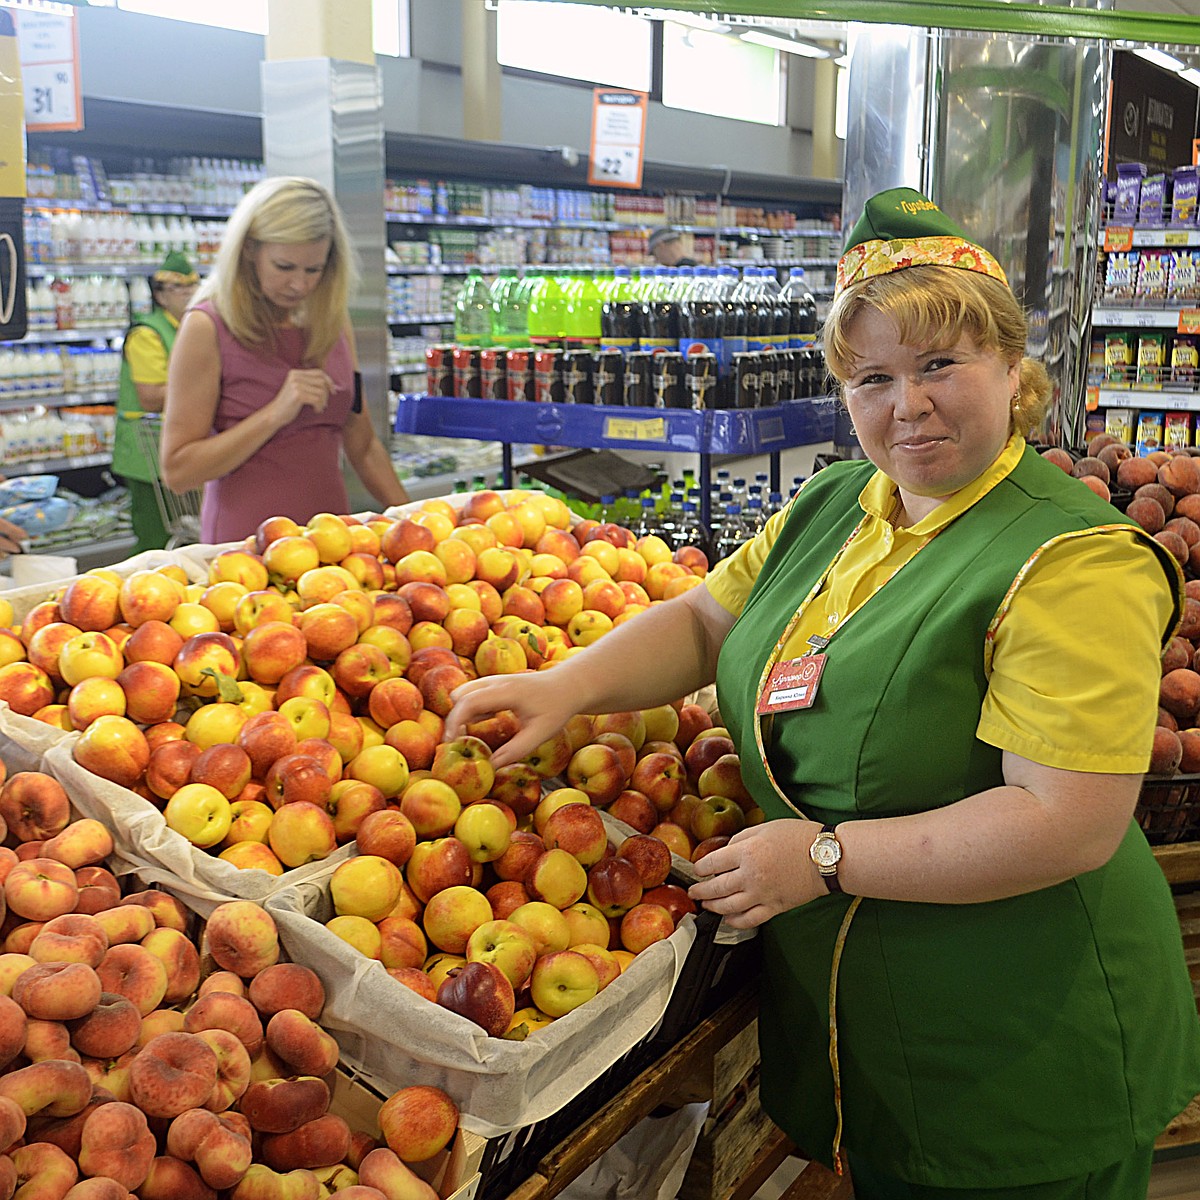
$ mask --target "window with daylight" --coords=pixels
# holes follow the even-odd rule
[[[542,0],[500,0],[497,15],[497,58],[502,66],[608,86],[650,92],[652,75],[652,22],[646,19],[575,3],[549,3]]]
[[[268,0],[117,0],[117,8],[127,11],[221,28],[265,35],[268,27]],[[409,52],[409,0],[373,0],[374,49],[376,53],[392,56],[407,56]]]
[[[663,25],[662,101],[665,106],[769,125],[780,125],[783,119],[782,71],[779,51],[744,41],[734,35],[709,31],[666,20]],[[713,87],[713,81],[720,79],[720,87]]]

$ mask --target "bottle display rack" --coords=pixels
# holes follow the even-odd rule
[[[698,456],[703,524],[710,524],[709,498],[713,455],[770,455],[771,491],[780,491],[779,454],[786,449],[825,442],[832,438],[836,402],[826,397],[796,400],[770,408],[705,410],[641,408],[473,399],[413,394],[398,396],[395,421],[396,432],[500,442],[504,450],[503,471],[504,486],[512,486],[512,444],[525,443],[599,449],[679,452]]]

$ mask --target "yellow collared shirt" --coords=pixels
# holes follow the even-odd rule
[[[1171,618],[1171,599],[1154,556],[1130,531],[1064,539],[1041,553],[1027,572],[994,636],[988,687],[976,732],[981,741],[1047,766],[1086,772],[1141,773],[1148,768],[1160,676],[1160,632]],[[785,660],[806,652],[810,636],[827,636],[899,571],[936,533],[968,509],[1014,469],[1026,444],[1016,435],[987,470],[913,526],[894,530],[888,521],[897,501],[896,484],[877,470],[859,495],[864,524],[803,614],[781,655]],[[715,600],[737,617],[787,516],[787,508],[772,517],[763,531],[709,573],[705,583]]]
[[[136,325],[130,331],[124,342],[123,351],[130,364],[131,375],[135,383],[146,385],[166,384],[168,371],[168,354],[161,338],[150,326]],[[167,318],[177,329],[179,323],[167,312]]]

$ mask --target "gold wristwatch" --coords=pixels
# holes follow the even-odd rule
[[[810,857],[824,880],[830,893],[839,893],[843,891],[838,878],[838,867],[843,855],[843,848],[834,831],[833,824],[826,824],[818,834],[810,848]]]

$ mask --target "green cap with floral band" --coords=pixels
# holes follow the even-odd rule
[[[975,243],[928,198],[911,188],[895,188],[876,194],[866,202],[862,215],[852,229],[837,268],[836,293],[862,280],[916,266],[937,265],[983,273],[1007,286],[1007,278],[999,263],[987,250]]]
[[[161,265],[153,273],[152,277],[155,282],[183,284],[194,284],[199,282],[199,276],[185,255],[178,251],[170,251]]]

